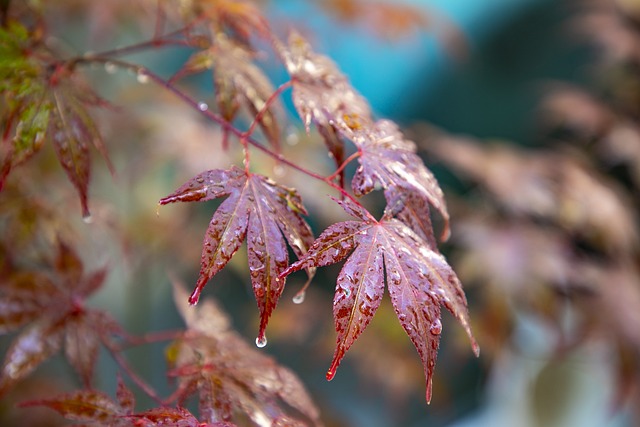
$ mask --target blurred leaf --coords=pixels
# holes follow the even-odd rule
[[[195,73],[208,69],[213,69],[214,85],[218,108],[223,117],[228,121],[232,121],[235,117],[240,106],[244,107],[251,119],[255,118],[265,105],[275,90],[263,71],[253,63],[254,54],[240,44],[234,42],[223,34],[217,34],[212,47],[206,50],[194,54],[187,62],[179,75]],[[270,100],[270,105],[262,114],[258,122],[267,139],[272,146],[279,150],[281,134],[275,111],[279,106],[278,101]]]
[[[6,282],[0,287],[0,306],[6,307],[7,311],[4,317],[0,316],[2,331],[5,333],[30,323],[29,327],[14,339],[6,354],[0,379],[0,393],[5,392],[33,371],[36,367],[59,351],[64,346],[67,359],[71,366],[75,368],[86,386],[91,385],[93,370],[96,362],[99,343],[105,334],[118,332],[118,327],[108,314],[86,309],[83,305],[85,299],[99,288],[104,281],[106,271],[100,270],[91,274],[85,275],[82,263],[73,250],[61,241],[58,246],[58,253],[50,274],[38,273],[23,273],[17,266],[11,266]]]
[[[315,425],[319,425],[319,413],[303,386],[294,374],[247,344],[240,336],[230,329],[228,319],[212,301],[208,300],[199,305],[197,311],[186,304],[187,295],[179,284],[174,284],[174,298],[180,312],[184,318],[188,328],[184,338],[174,344],[175,357],[172,358],[173,373],[179,380],[179,387],[183,394],[178,399],[182,401],[195,392],[199,393],[201,416],[210,423],[234,421],[237,413],[245,414],[257,425],[280,425],[274,423],[286,415],[279,401],[297,410]],[[296,423],[291,425],[308,425]]]
[[[496,145],[485,147],[467,140],[445,137],[435,141],[431,148],[437,157],[456,170],[480,184],[484,190],[489,192],[498,204],[517,216],[526,215],[551,221],[563,228],[579,235],[599,249],[616,253],[628,253],[631,248],[637,247],[639,240],[638,230],[635,226],[635,215],[630,201],[612,180],[600,175],[578,156],[545,151],[526,151],[504,145]]]
[[[33,406],[46,406],[56,411],[69,420],[88,422],[99,422],[103,425],[124,426],[124,422],[119,420],[120,415],[124,415],[120,407],[112,401],[110,397],[101,392],[92,390],[81,391],[65,394],[53,399],[47,399],[25,402],[20,405],[24,407]]]

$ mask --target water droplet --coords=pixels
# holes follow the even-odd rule
[[[262,337],[257,337],[255,342],[257,347],[260,348],[264,348],[267,344],[267,340],[266,336],[263,335]]]
[[[294,146],[298,144],[300,139],[297,132],[295,131],[291,131],[293,132],[288,133],[285,138],[286,142],[289,146]]]
[[[306,292],[302,291],[300,292],[299,292],[293,297],[292,301],[296,304],[301,304],[304,302],[305,298]]]
[[[209,107],[208,108],[208,104],[204,102],[200,102],[199,104],[198,102],[198,109],[201,111],[207,111]]]
[[[204,178],[201,176],[196,177],[196,182],[201,183],[205,182],[204,181]]]
[[[430,329],[431,334],[436,335],[437,335],[441,334],[442,330],[442,325],[440,320],[438,319],[436,319],[431,325],[429,331]]]
[[[107,61],[109,62],[105,62],[104,66],[105,70],[108,74],[113,74],[117,72],[118,68],[118,67],[115,63],[111,62]]]
[[[139,83],[144,84],[148,83],[149,79],[149,75],[147,73],[144,69],[140,69],[137,71],[137,75],[136,78]]]
[[[86,214],[82,216],[84,217],[82,219],[84,223],[89,224],[93,222],[93,218],[91,214],[89,213]]]

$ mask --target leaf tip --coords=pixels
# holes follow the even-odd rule
[[[431,403],[432,395],[432,378],[430,374],[427,379],[426,392],[426,403],[429,404]]]
[[[193,306],[197,304],[199,300],[200,294],[200,289],[198,288],[197,287],[189,297],[188,299],[188,303]]]
[[[471,338],[471,343],[473,352],[476,358],[480,356],[480,348],[478,344],[474,338]]]
[[[334,377],[336,373],[338,367],[345,353],[345,349],[340,344],[336,350],[336,351],[331,365],[326,374],[327,381],[331,381]]]
[[[445,223],[445,225],[440,237],[440,239],[443,243],[444,242],[448,241],[451,235],[451,232],[448,220]]]

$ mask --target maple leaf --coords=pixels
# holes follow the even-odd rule
[[[311,122],[315,124],[337,167],[341,165],[344,159],[344,143],[341,136],[350,136],[352,131],[366,126],[372,122],[369,104],[352,86],[347,78],[330,58],[313,52],[307,41],[298,33],[292,32],[289,37],[287,48],[275,41],[275,47],[290,74],[293,87],[292,92],[293,103],[305,126],[306,132],[310,132]],[[344,172],[340,172],[340,184],[344,183]]]
[[[220,423],[233,421],[237,413],[245,413],[256,425],[282,425],[303,426],[307,424],[288,416],[279,402],[283,402],[308,418],[315,425],[319,425],[319,413],[303,386],[294,373],[279,365],[271,358],[264,355],[231,330],[228,318],[212,300],[205,301],[195,310],[188,305],[185,290],[178,284],[174,282],[174,300],[188,327],[183,338],[175,342],[167,353],[172,367],[171,375],[178,377],[180,394],[179,403],[195,392],[199,395],[200,417],[207,423]],[[288,424],[277,424],[287,420]]]
[[[195,73],[209,69],[213,71],[214,86],[219,110],[224,118],[232,122],[241,105],[255,118],[261,111],[275,90],[269,79],[264,75],[263,71],[254,64],[253,59],[255,55],[246,48],[230,39],[225,34],[217,34],[211,48],[196,53],[187,61],[179,75]],[[260,114],[258,123],[267,139],[275,148],[279,150],[280,138],[280,131],[275,112],[277,104],[272,99],[268,108]]]
[[[219,33],[225,32],[236,39],[247,44],[251,36],[257,35],[262,37],[267,38],[270,32],[268,23],[254,2],[243,0],[183,0],[179,3],[183,12],[188,17],[200,17],[204,15],[208,19],[208,23],[212,30]]]
[[[385,197],[389,205],[395,206],[404,199],[411,198],[412,204],[421,203],[416,197],[420,198],[437,209],[445,220],[444,228],[441,239],[446,240],[449,234],[449,217],[443,193],[437,181],[416,153],[415,143],[404,139],[396,124],[387,120],[380,120],[371,128],[356,132],[353,139],[360,153],[358,160],[360,164],[352,180],[352,187],[356,195],[360,196],[379,188],[384,189]],[[413,224],[422,234],[431,227],[430,224]],[[423,221],[430,221],[428,216],[424,216]],[[426,237],[431,238],[432,230]]]
[[[186,409],[182,408],[161,407],[159,408],[154,408],[144,412],[127,416],[126,418],[134,422],[134,425],[139,425],[143,427],[163,426],[186,427],[199,427],[201,425],[197,418]]]
[[[584,238],[589,242],[610,252],[628,252],[640,243],[640,235],[636,227],[631,200],[610,177],[603,176],[589,164],[570,155],[542,150],[523,150],[504,145],[482,146],[469,140],[453,137],[443,137],[435,140],[431,147],[436,156],[465,176],[480,184],[502,208],[517,216],[524,215],[549,221]]]
[[[342,163],[344,149],[341,137],[349,139],[358,149],[360,166],[352,180],[352,187],[357,196],[366,194],[375,189],[384,189],[387,203],[396,205],[402,199],[416,193],[439,211],[445,222],[442,237],[445,241],[449,233],[449,216],[443,194],[435,178],[416,153],[416,147],[414,143],[405,139],[395,124],[388,120],[373,121],[367,101],[358,93],[330,59],[312,51],[309,45],[301,36],[294,32],[290,36],[288,48],[275,44],[292,78],[294,105],[309,132],[310,123],[315,123],[337,165]],[[422,221],[413,223],[419,233],[430,230],[425,236],[431,241],[433,232],[428,214]],[[428,207],[420,209],[423,214]]]
[[[351,85],[347,77],[342,74],[334,62],[326,56],[315,53],[305,39],[296,32],[292,32],[289,37],[287,48],[276,42],[275,46],[291,77],[293,85],[292,96],[294,105],[308,132],[313,121],[319,128],[330,127],[349,135],[352,130],[361,128],[372,122],[369,104]]]
[[[99,391],[93,390],[83,390],[62,395],[55,398],[30,401],[21,403],[21,407],[42,406],[51,408],[69,420],[93,423],[100,423],[100,425],[120,426],[131,425],[121,417],[128,414],[127,409],[122,408],[119,404],[115,402],[107,395]]]
[[[189,298],[191,304],[197,303],[200,293],[207,282],[225,266],[246,238],[248,251],[248,260],[252,286],[261,316],[258,341],[264,341],[267,322],[284,288],[284,280],[279,276],[288,265],[288,254],[285,239],[298,257],[303,255],[313,240],[313,235],[308,225],[301,216],[306,212],[296,191],[276,184],[264,176],[248,173],[236,167],[226,170],[210,170],[197,175],[170,195],[160,200],[160,205],[177,202],[203,201],[226,197],[214,214],[205,235],[199,277],[194,291]],[[313,272],[310,268],[307,273],[312,276]]]
[[[8,333],[28,324],[24,330],[19,333],[8,348],[0,374],[0,393],[4,392],[32,372],[36,367],[59,351],[64,347],[66,357],[70,364],[77,372],[86,386],[90,386],[102,334],[119,331],[116,323],[105,313],[84,308],[84,300],[101,286],[105,277],[105,269],[85,274],[81,260],[70,247],[59,241],[57,258],[52,262],[52,272],[24,272],[15,266],[11,266],[8,276],[3,280],[0,289],[0,306],[3,310],[0,316],[0,333]]]
[[[349,200],[336,201],[351,215],[360,220],[336,223],[330,226],[317,238],[307,253],[284,272],[283,276],[303,268],[324,266],[341,261],[349,256],[338,276],[334,304],[334,317],[337,334],[337,344],[332,363],[327,373],[327,379],[331,380],[344,355],[370,322],[381,302],[386,282],[393,306],[402,326],[415,346],[422,360],[426,378],[426,400],[430,402],[432,377],[442,329],[440,309],[443,304],[460,322],[470,338],[474,352],[478,355],[479,349],[471,333],[468,319],[466,298],[459,280],[443,256],[433,249],[408,226],[399,220],[386,216],[378,222],[365,210]]]
[[[0,81],[0,85],[7,108],[2,113],[4,133],[0,164],[0,189],[12,169],[32,157],[48,140],[53,145],[59,162],[79,194],[84,217],[89,217],[88,200],[88,185],[90,174],[90,161],[89,146],[93,145],[104,157],[109,168],[113,172],[102,138],[91,116],[87,111],[87,106],[100,106],[105,103],[83,82],[73,68],[63,64],[51,65],[26,52],[36,51],[42,56],[48,58],[51,54],[35,39],[31,39],[28,31],[17,23],[7,29],[0,29]]]

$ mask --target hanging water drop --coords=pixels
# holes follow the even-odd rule
[[[87,212],[87,213],[83,215],[82,219],[85,224],[89,224],[93,222],[93,218],[91,214]]]
[[[264,348],[267,344],[267,340],[266,336],[263,335],[262,337],[257,337],[255,342],[257,347],[260,348]]]
[[[104,64],[105,71],[109,74],[113,74],[117,72],[118,68],[118,67],[115,63],[108,61]]]
[[[198,105],[198,109],[201,111],[207,111],[208,109],[209,108],[207,103],[203,102],[199,102]]]
[[[284,176],[285,172],[285,168],[281,165],[277,164],[279,165],[274,166],[273,171],[273,172],[276,177],[280,177]]]
[[[137,74],[136,78],[139,83],[144,84],[148,83],[149,79],[149,76],[145,70],[141,68],[137,72]]]
[[[300,139],[298,134],[297,131],[293,130],[288,133],[285,138],[286,143],[290,146],[294,146],[298,144]]]
[[[306,293],[305,291],[300,291],[302,292],[299,292],[294,296],[292,300],[294,304],[301,304],[304,302]]]

